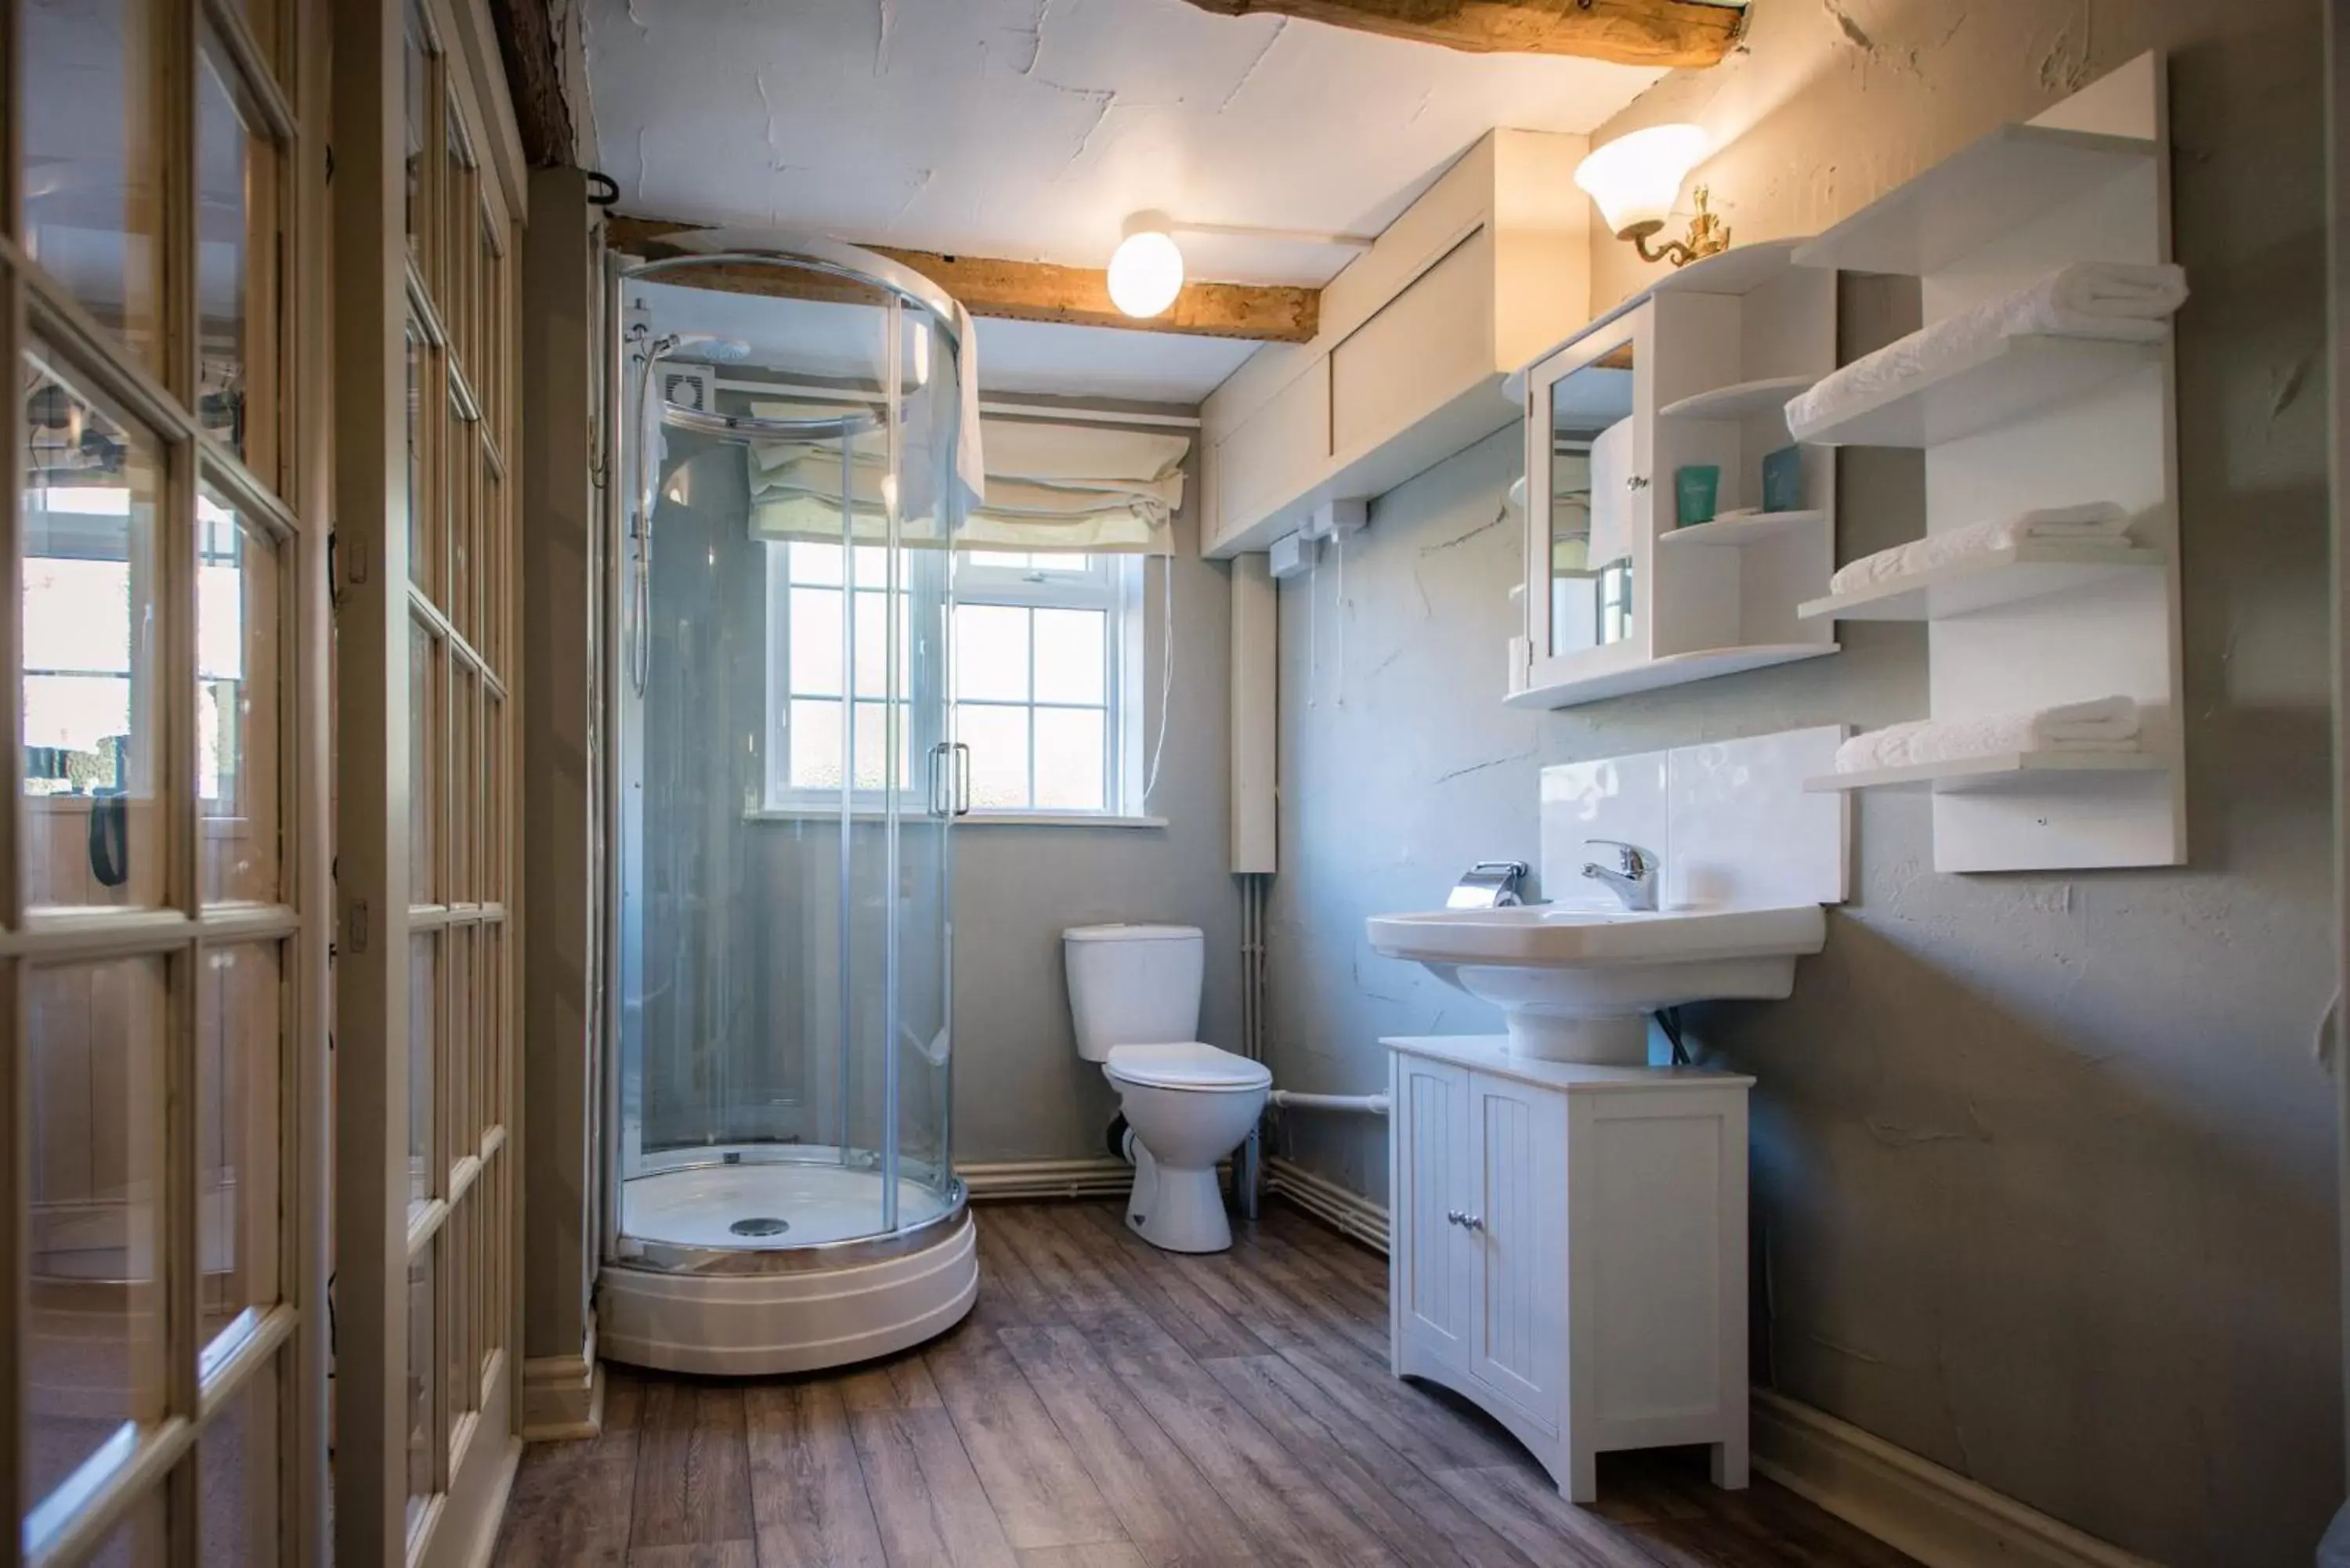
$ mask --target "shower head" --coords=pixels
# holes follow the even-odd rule
[[[651,345],[650,358],[657,359],[681,353],[698,353],[699,357],[712,362],[732,363],[746,360],[751,351],[750,345],[743,339],[723,337],[710,332],[691,331],[665,335]]]

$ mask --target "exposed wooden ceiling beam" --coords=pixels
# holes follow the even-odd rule
[[[1107,327],[1134,330],[1274,342],[1309,342],[1318,329],[1319,288],[1306,286],[1188,283],[1169,310],[1150,319],[1128,317],[1109,300],[1105,272],[1093,269],[873,246],[869,248],[917,271],[960,301],[975,317]],[[696,283],[739,292],[801,298],[847,299],[865,297],[852,286],[809,274],[721,265],[696,272]],[[661,236],[698,227],[662,220],[613,216],[608,239],[615,249],[636,254],[656,254]]]
[[[550,11],[549,0],[490,0],[490,9],[526,163],[533,169],[569,166],[574,161],[574,125],[562,83],[560,31]]]
[[[1229,16],[1272,13],[1471,52],[1504,52],[1571,56],[1634,66],[1700,67],[1719,63],[1735,43],[1744,16],[1741,9],[1685,0],[1189,0],[1201,9]]]

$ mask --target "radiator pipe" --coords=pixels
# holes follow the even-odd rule
[[[1359,1113],[1384,1116],[1390,1112],[1390,1098],[1388,1094],[1349,1095],[1310,1093],[1274,1089],[1268,1093],[1268,1103],[1274,1108]]]

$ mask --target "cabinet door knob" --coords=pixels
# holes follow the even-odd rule
[[[1643,475],[1630,475],[1626,478],[1625,484],[1627,491],[1636,493],[1647,489],[1650,483],[1649,477]]]
[[[1465,1224],[1465,1215],[1460,1210],[1448,1210],[1446,1216],[1448,1222],[1456,1225]]]
[[[1485,1227],[1482,1216],[1463,1215],[1461,1222],[1467,1228],[1475,1231],[1482,1231]]]

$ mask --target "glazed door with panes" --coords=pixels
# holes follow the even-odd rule
[[[515,597],[514,380],[521,185],[500,79],[470,66],[498,59],[481,0],[373,0],[336,9],[338,824],[336,1548],[340,1564],[476,1562],[515,1455],[515,1183],[512,909]]]
[[[312,0],[1,0],[0,351],[15,368],[5,419],[8,589],[0,595],[0,712],[16,733],[0,751],[16,810],[0,815],[0,1136],[10,1175],[0,1182],[0,1417],[5,1417],[0,1562],[270,1565],[323,1562],[327,1386],[328,600],[323,9]]]

